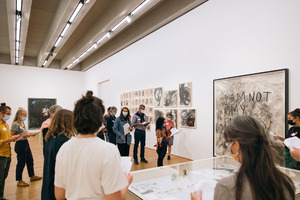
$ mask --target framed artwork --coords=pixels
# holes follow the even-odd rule
[[[163,90],[162,92],[162,87],[158,88],[155,88],[154,91],[154,102],[153,100],[154,107],[162,107],[163,105],[163,99],[162,94]]]
[[[44,121],[50,117],[49,110],[49,109],[51,106],[56,104],[56,99],[36,98],[28,98],[28,125],[29,129],[40,129],[41,125]]]
[[[164,91],[164,98],[163,96],[164,102],[164,106],[167,107],[177,107],[178,105],[178,91],[176,90],[171,90],[169,91]]]
[[[168,115],[170,112],[172,115],[173,120],[172,118],[172,120],[175,124],[175,128],[178,128],[178,110],[176,109],[168,109],[167,111],[166,109],[165,115]]]
[[[179,127],[184,128],[196,128],[196,109],[181,109],[183,110],[179,110],[179,114],[178,119],[179,123]]]
[[[179,106],[182,107],[191,107],[192,105],[192,82],[189,82],[185,83],[179,84]]]
[[[154,110],[154,119],[153,123],[155,124],[158,118],[161,117],[165,117],[165,111],[163,110]]]
[[[284,138],[288,127],[286,121],[288,109],[288,69],[279,69],[281,70],[270,71],[244,75],[213,80],[213,101],[214,109],[213,113],[214,117],[214,136],[213,134],[214,142],[214,155],[223,155],[229,153],[229,152],[225,146],[224,131],[228,123],[237,116],[242,115],[249,115],[255,118],[262,123],[268,133],[271,131]],[[283,147],[278,151],[284,151]]]
[[[153,93],[154,89],[152,88],[147,90],[149,91],[149,97],[153,98]]]

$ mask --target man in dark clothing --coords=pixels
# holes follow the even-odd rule
[[[109,139],[109,142],[115,144],[116,146],[116,135],[113,130],[113,126],[116,118],[117,108],[113,106],[110,109],[110,114],[106,119],[106,125],[107,123],[106,127]]]
[[[139,111],[134,115],[133,116],[132,121],[134,128],[135,126],[134,139],[134,149],[133,153],[134,161],[135,164],[139,164],[137,157],[137,154],[139,143],[141,143],[141,147],[140,154],[141,162],[148,163],[144,156],[144,152],[146,136],[145,137],[146,131],[145,133],[146,126],[150,124],[151,123],[146,121],[148,121],[147,117],[144,113],[145,111],[145,107],[144,105],[140,105],[139,107]]]

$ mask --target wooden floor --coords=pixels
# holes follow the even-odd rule
[[[15,175],[16,163],[16,155],[14,151],[14,143],[11,143],[12,153],[12,162],[11,162],[9,174],[6,180],[4,195],[7,199],[12,200],[37,200],[41,199],[41,193],[42,181],[38,181],[30,183],[28,175],[26,166],[23,173],[23,180],[31,185],[29,187],[21,188],[16,186]],[[29,138],[29,141],[33,156],[34,160],[34,167],[36,175],[42,176],[43,170],[43,163],[42,146],[38,143],[39,139],[37,135],[36,137]],[[133,164],[131,172],[133,171],[151,168],[157,166],[157,155],[155,150],[150,149],[146,148],[145,153],[145,157],[148,161],[148,164],[142,163],[138,165]],[[170,160],[164,159],[164,165],[167,165],[191,161],[188,159],[172,155]],[[133,145],[131,145],[130,151],[130,155],[132,158]]]

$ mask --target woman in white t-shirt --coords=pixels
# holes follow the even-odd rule
[[[93,91],[88,91],[86,95],[76,102],[74,112],[74,126],[78,133],[78,136],[72,138],[67,142],[63,144],[58,153],[56,158],[55,175],[55,193],[56,199],[70,199],[74,200],[79,199],[97,199],[116,200],[125,199],[127,190],[133,179],[131,174],[126,175],[122,172],[120,163],[121,161],[120,155],[116,146],[102,140],[96,136],[98,131],[102,124],[103,120],[104,107],[100,99],[93,96]]]

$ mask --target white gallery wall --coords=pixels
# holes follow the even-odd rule
[[[165,90],[178,89],[178,83],[193,81],[193,108],[197,108],[197,129],[183,129],[182,134],[176,135],[172,152],[177,155],[193,159],[207,158],[213,156],[213,80],[220,78],[286,68],[289,68],[290,82],[289,109],[300,107],[300,94],[298,89],[300,70],[300,0],[255,0],[251,1],[229,0],[211,0],[204,4],[111,57],[84,73],[84,84],[85,90],[90,89],[99,94],[107,106],[116,105],[120,108],[120,93],[150,88],[161,87]],[[147,133],[147,146],[152,148],[156,141],[153,124],[152,131]],[[98,83],[109,79],[110,80],[98,88]]]
[[[28,110],[28,98],[57,98],[57,104],[67,109],[73,110],[74,106],[74,102],[80,98],[83,93],[84,89],[83,80],[84,76],[84,72],[75,72],[60,70],[42,68],[21,66],[7,65],[0,64],[1,83],[0,102],[6,102],[12,109],[12,118],[7,122],[11,125],[16,111],[20,106]]]

